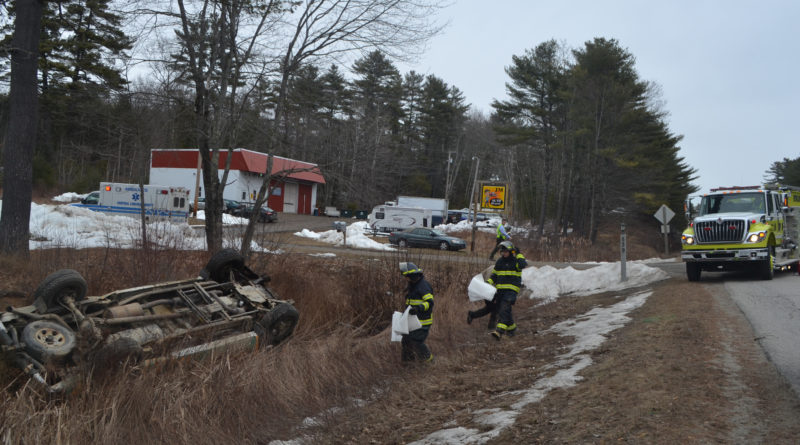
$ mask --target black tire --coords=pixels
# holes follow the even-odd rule
[[[35,359],[43,363],[63,363],[72,352],[76,344],[76,337],[72,330],[60,324],[45,320],[37,320],[30,323],[23,328],[21,339],[26,346],[26,352]]]
[[[398,242],[398,247],[402,248],[406,248],[408,247],[408,243],[406,240],[402,239],[401,238]]]
[[[277,345],[292,334],[299,319],[299,314],[295,307],[287,303],[279,303],[258,322],[263,331],[262,344]]]
[[[83,300],[86,296],[88,287],[86,282],[82,276],[77,271],[70,269],[62,269],[47,276],[40,284],[34,292],[34,300],[33,304],[39,313],[67,313],[68,309],[63,304],[66,297],[72,297],[74,301],[78,301]]]
[[[134,363],[139,361],[143,353],[143,348],[134,339],[126,337],[121,337],[110,343],[102,346],[97,352],[93,354],[92,361],[98,369],[106,369],[120,365],[129,360]]]
[[[760,278],[763,280],[772,280],[774,277],[774,266],[775,250],[774,246],[769,246],[769,254],[768,259],[759,263],[759,268]]]
[[[693,282],[700,281],[701,275],[702,270],[700,264],[696,263],[687,262],[686,265],[687,280]]]
[[[445,251],[450,249],[448,242],[442,241],[439,246],[439,249]]]
[[[205,268],[201,271],[200,276],[204,279],[210,279],[222,283],[231,281],[230,274],[231,270],[244,267],[244,260],[241,254],[237,251],[233,249],[223,249],[212,256]]]

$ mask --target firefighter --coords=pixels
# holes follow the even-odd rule
[[[492,261],[495,254],[498,250],[502,242],[510,240],[512,238],[508,232],[508,222],[506,218],[503,218],[496,228],[496,244],[489,256],[489,259]]]
[[[497,261],[491,275],[487,282],[493,285],[497,290],[494,298],[498,322],[490,334],[499,341],[503,335],[514,336],[517,326],[513,320],[512,307],[516,301],[522,282],[522,269],[528,265],[522,254],[518,252],[510,241],[502,241],[499,246],[501,256]]]
[[[434,301],[432,287],[424,278],[422,269],[410,262],[400,262],[400,272],[408,281],[405,304],[410,307],[409,314],[417,316],[422,327],[403,335],[401,341],[402,347],[401,360],[406,361],[416,360],[425,361],[432,361],[433,356],[425,342],[433,321],[433,313]]]

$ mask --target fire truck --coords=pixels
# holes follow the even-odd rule
[[[724,187],[712,189],[710,193],[702,195],[698,205],[693,205],[696,200],[692,198],[686,200],[685,209],[687,220],[691,224],[682,233],[682,259],[686,264],[687,277],[689,281],[699,281],[703,271],[752,270],[765,280],[772,280],[775,270],[797,268],[800,254],[797,243],[800,236],[800,187],[773,185]]]

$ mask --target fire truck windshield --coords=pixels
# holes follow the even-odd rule
[[[746,193],[724,194],[704,196],[700,204],[699,211],[700,216],[719,213],[765,213],[766,206],[764,193],[760,192]]]

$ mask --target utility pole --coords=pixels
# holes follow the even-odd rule
[[[476,165],[472,189],[472,197],[471,199],[473,203],[472,205],[473,209],[472,227],[471,246],[471,250],[474,254],[475,250],[475,238],[476,230],[477,214],[478,200],[476,199],[477,195],[477,191],[476,190],[480,159],[476,155],[471,158],[476,161]]]
[[[446,173],[445,197],[445,200],[449,202],[449,194],[451,187],[451,174],[450,169],[453,162],[452,154],[455,152],[451,151],[448,151],[448,155]]]
[[[194,194],[193,201],[194,201],[193,210],[193,217],[195,218],[197,217],[198,203],[199,194],[200,180],[202,172],[202,157],[199,150],[197,152],[197,161],[196,178]],[[223,205],[224,207],[224,200]]]

